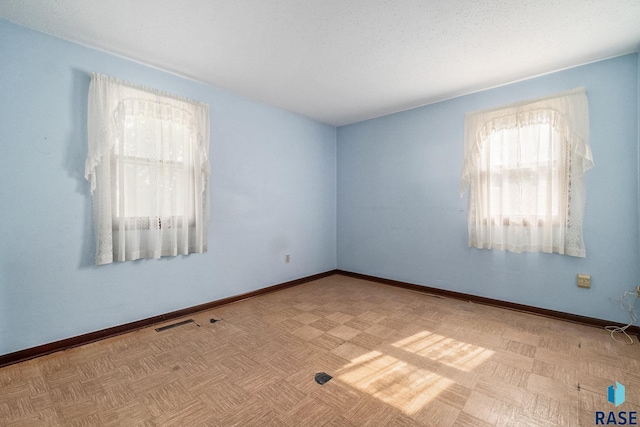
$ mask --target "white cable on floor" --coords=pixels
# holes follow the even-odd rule
[[[637,316],[635,308],[635,304],[638,299],[638,294],[636,290],[632,291],[626,291],[617,301],[624,310],[627,311],[631,319],[630,323],[622,327],[616,326],[606,326],[605,329],[610,332],[612,339],[618,342],[621,342],[627,345],[631,345],[634,343],[633,338],[625,331],[630,327],[637,321]],[[633,295],[635,298],[633,304],[630,304],[624,300],[629,295]],[[623,333],[628,340],[623,340],[617,339],[615,335],[617,333]]]

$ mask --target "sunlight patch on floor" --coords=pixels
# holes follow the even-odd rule
[[[388,404],[401,410],[408,415],[413,415],[434,399],[445,389],[455,382],[422,368],[377,351],[372,351],[354,359],[339,372],[338,378],[348,384]]]
[[[404,350],[433,360],[466,372],[470,371],[483,363],[495,353],[490,350],[427,331],[423,331],[392,344],[393,346]]]
[[[411,362],[404,360],[397,354],[392,355],[374,350],[355,357],[337,373],[337,378],[354,387],[388,404],[401,410],[408,415],[414,415],[446,389],[456,382],[429,369],[422,368]],[[391,347],[427,358],[439,364],[454,368],[462,372],[469,372],[486,361],[495,353],[491,350],[427,331],[421,331],[411,336],[393,343]]]

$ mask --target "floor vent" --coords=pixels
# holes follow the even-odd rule
[[[161,332],[170,329],[180,326],[190,323],[195,323],[193,319],[189,319],[187,320],[181,321],[176,323],[160,327],[155,329],[157,333],[158,332]]]
[[[321,372],[316,374],[315,375],[315,380],[318,384],[323,385],[333,378],[329,375],[323,372]]]

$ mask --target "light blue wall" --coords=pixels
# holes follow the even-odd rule
[[[625,323],[628,318],[609,300],[640,283],[639,151],[640,62],[635,54],[593,64],[344,127],[335,128],[204,85],[101,52],[62,41],[0,20],[0,279],[0,355],[242,293],[336,268]],[[86,149],[86,98],[91,70],[207,102],[211,112],[211,185],[212,215],[208,254],[93,266],[94,241],[88,185],[83,178]],[[586,259],[544,254],[521,254],[471,249],[466,246],[466,198],[459,199],[463,113],[568,89],[586,85],[591,109],[591,141],[596,167],[588,172],[585,232],[588,255]],[[576,273],[592,274],[592,290],[578,289],[575,284]],[[284,264],[284,253],[291,253],[291,264]]]
[[[639,255],[638,174],[638,54],[631,54],[375,119],[338,128],[338,267],[344,270],[602,319],[627,322],[629,317],[610,301],[640,283]],[[579,86],[586,86],[590,107],[591,143],[595,165],[586,177],[587,197],[584,230],[587,249],[587,259],[550,254],[521,254],[467,248],[467,196],[459,198],[464,113],[554,93]],[[576,288],[577,273],[592,274],[591,290]]]
[[[336,268],[336,128],[93,49],[62,41],[0,20],[0,355],[242,293]],[[211,130],[211,222],[208,254],[93,266],[95,254],[89,188],[83,176],[86,151],[86,104],[91,70],[199,100],[210,104]],[[291,253],[291,263],[284,264],[284,253]]]

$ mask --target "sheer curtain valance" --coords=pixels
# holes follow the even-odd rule
[[[91,185],[96,241],[96,264],[182,254],[206,252],[209,220],[208,185],[209,175],[209,110],[205,104],[139,86],[92,72],[88,101],[88,152],[85,168],[85,176]]]
[[[583,88],[489,110],[466,113],[465,118],[464,152],[461,179],[461,196],[467,190],[469,203],[468,215],[469,247],[500,249],[516,252],[548,252],[585,257],[585,248],[582,230],[585,195],[585,171],[591,168],[593,163],[589,140],[589,120],[587,96]]]

